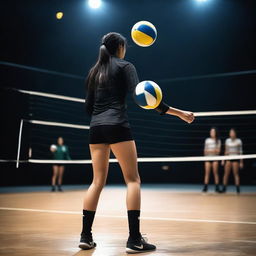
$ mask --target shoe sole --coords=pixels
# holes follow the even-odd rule
[[[79,245],[79,249],[80,248],[84,250],[88,250],[92,249],[96,247],[96,245],[94,246],[91,245],[86,243],[80,243]]]
[[[126,246],[126,253],[131,254],[142,253],[147,252],[154,251],[157,249],[145,250],[134,250],[130,248],[127,248]]]

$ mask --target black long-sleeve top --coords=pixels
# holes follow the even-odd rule
[[[87,113],[91,116],[91,121],[90,126],[107,125],[116,125],[118,124],[129,128],[128,116],[127,118],[126,108],[127,108],[125,100],[128,93],[133,93],[136,86],[139,82],[138,76],[134,65],[124,60],[114,57],[110,58],[111,63],[109,73],[109,78],[107,82],[95,84],[91,84],[87,89],[87,92],[85,105]],[[161,102],[159,106],[155,109],[161,114],[165,114],[169,108],[165,103]]]

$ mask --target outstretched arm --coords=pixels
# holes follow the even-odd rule
[[[162,102],[161,102],[157,108],[155,110],[161,114],[161,115],[166,114],[167,114],[179,117],[179,118],[188,123],[192,123],[194,120],[194,116],[193,112],[187,111],[182,110],[168,106],[166,103]]]
[[[194,118],[194,114],[192,112],[180,110],[169,106],[163,102],[162,101],[156,109],[160,114],[167,114],[176,116],[185,121],[189,123],[193,122]],[[127,86],[129,92],[134,92],[136,86],[139,82],[138,76],[136,70],[134,66],[130,63],[131,64],[126,65],[124,69],[124,75],[126,80]]]
[[[194,116],[193,112],[181,110],[176,108],[170,107],[169,106],[169,110],[168,108],[167,114],[176,116],[183,120],[184,121],[188,123],[192,123],[193,122],[195,117]]]

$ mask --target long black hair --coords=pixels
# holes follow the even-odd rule
[[[104,82],[108,79],[109,67],[111,64],[111,56],[117,55],[116,54],[120,46],[126,47],[127,43],[127,39],[120,34],[115,32],[111,32],[105,35],[104,35],[101,41],[101,45],[99,49],[99,54],[98,59],[95,65],[91,68],[87,78],[87,85],[88,87],[93,86],[96,84]]]

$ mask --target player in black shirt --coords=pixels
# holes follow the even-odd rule
[[[126,201],[128,214],[129,232],[129,237],[126,246],[126,253],[132,253],[150,251],[157,249],[154,245],[147,243],[141,235],[139,226],[140,206],[140,177],[138,171],[136,146],[131,133],[126,111],[126,106],[125,99],[128,92],[133,93],[135,88],[139,81],[135,67],[130,63],[124,60],[126,49],[126,39],[121,35],[117,33],[108,33],[103,37],[99,52],[99,57],[94,67],[92,67],[87,77],[86,82],[87,93],[86,100],[86,111],[91,117],[89,136],[89,143],[93,166],[93,180],[85,196],[83,211],[83,227],[79,247],[83,249],[90,249],[96,246],[92,237],[91,229],[100,194],[105,184],[108,172],[110,150],[112,151],[120,164],[127,187],[127,194]],[[160,114],[168,114],[177,116],[190,124],[194,119],[193,113],[173,108],[162,102],[156,109]]]

